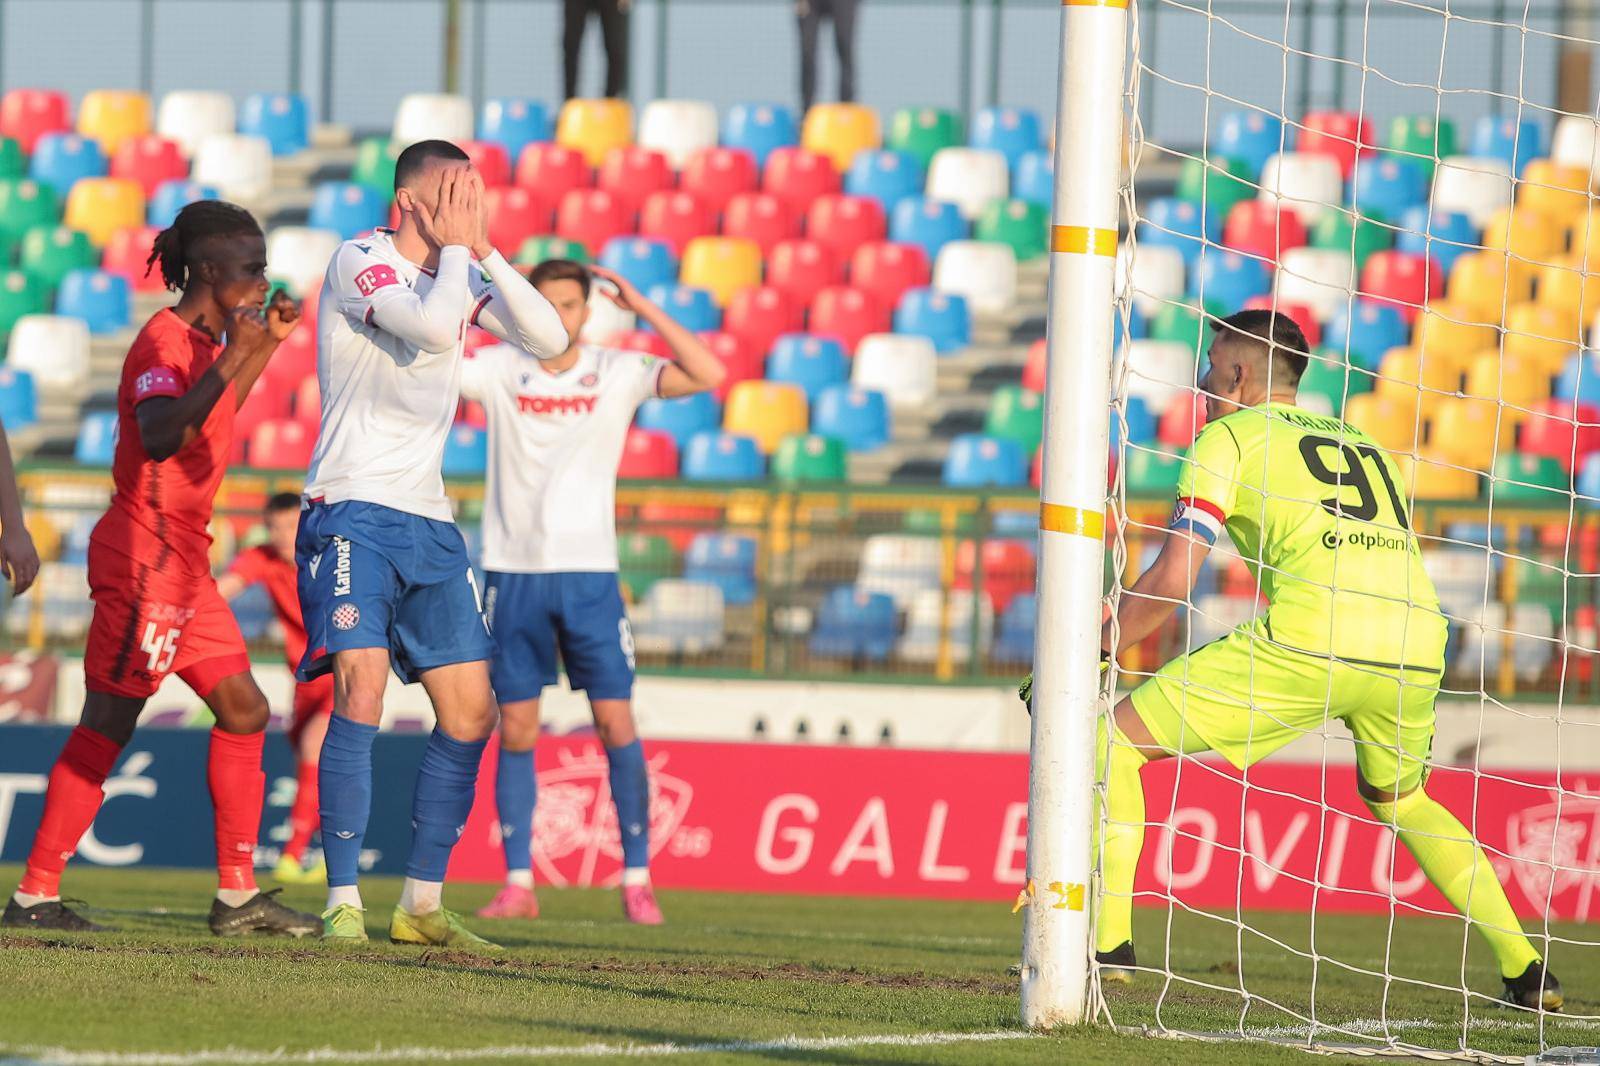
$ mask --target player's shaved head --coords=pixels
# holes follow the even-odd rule
[[[416,142],[403,150],[396,161],[395,180],[396,192],[403,187],[414,188],[416,184],[427,171],[442,164],[469,162],[469,157],[465,151],[451,142],[436,139]]]
[[[1298,384],[1309,363],[1309,347],[1301,327],[1285,314],[1263,309],[1241,311],[1215,322],[1212,352],[1223,346],[1235,357],[1241,359],[1272,360],[1271,377],[1275,383],[1287,388]]]
[[[289,511],[298,512],[301,508],[301,498],[299,494],[291,492],[280,492],[269,498],[264,509],[265,513],[271,514]]]

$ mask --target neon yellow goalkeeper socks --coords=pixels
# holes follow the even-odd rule
[[[1367,803],[1380,822],[1392,825],[1427,877],[1457,910],[1465,914],[1495,954],[1503,977],[1515,977],[1540,956],[1523,932],[1506,895],[1488,859],[1461,822],[1420,787],[1392,803]]]
[[[1140,771],[1148,759],[1130,743],[1120,730],[1115,730],[1109,752],[1105,743],[1106,723],[1102,721],[1097,732],[1096,751],[1096,773],[1106,782],[1103,856],[1099,854],[1101,846],[1100,832],[1094,834],[1093,847],[1102,864],[1102,886],[1096,929],[1096,952],[1107,952],[1132,939],[1132,895],[1135,875],[1144,839],[1145,806]],[[1103,824],[1096,810],[1095,826]]]

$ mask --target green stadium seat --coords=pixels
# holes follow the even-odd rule
[[[0,137],[0,179],[11,179],[25,176],[27,171],[27,161],[18,141],[10,137]]]
[[[1043,256],[1047,249],[1047,235],[1049,228],[1049,211],[1044,206],[1020,199],[992,201],[984,210],[977,221],[974,235],[976,239],[1006,244],[1012,248],[1019,262]]]
[[[28,179],[0,179],[0,243],[8,243],[13,246],[20,241],[27,230],[39,225],[53,225],[60,220],[60,205],[55,193],[51,188]]]
[[[372,189],[388,200],[393,195],[397,153],[388,138],[372,137],[363,140],[359,145],[357,159],[352,172],[351,181]]]
[[[1341,352],[1326,348],[1317,350],[1299,384],[1300,395],[1317,395],[1326,398],[1334,414],[1341,414],[1349,397],[1372,391],[1374,379],[1372,375],[1354,367],[1347,369]]]
[[[843,442],[836,438],[813,434],[796,434],[785,438],[780,444],[771,461],[770,473],[779,482],[830,482],[847,480],[847,450]]]
[[[1324,212],[1312,229],[1310,236],[1311,247],[1349,253],[1353,250],[1356,269],[1358,273],[1373,253],[1390,249],[1394,245],[1395,235],[1393,230],[1370,219],[1362,218],[1358,225],[1351,215],[1342,210]]]
[[[1595,601],[1595,582],[1592,576],[1567,573],[1558,557],[1537,561],[1521,558],[1515,560],[1516,602],[1521,603],[1536,603],[1550,610],[1553,620],[1559,624],[1565,612]]]
[[[963,123],[960,115],[953,111],[930,108],[905,108],[896,112],[892,119],[885,147],[914,155],[925,167],[930,164],[934,154],[942,148],[964,145]]]
[[[1401,115],[1391,121],[1386,147],[1406,154],[1421,170],[1426,180],[1431,181],[1437,160],[1458,154],[1456,128],[1450,119],[1436,119],[1431,115]]]
[[[1169,303],[1163,306],[1151,323],[1149,330],[1149,339],[1182,343],[1189,346],[1198,356],[1209,343],[1209,331],[1199,311],[1185,305]]]
[[[679,558],[667,536],[652,534],[632,533],[620,536],[618,541],[619,577],[622,584],[626,586],[634,602],[643,599],[658,580],[675,577],[679,569]]]
[[[949,532],[971,534],[978,528],[978,514],[972,511],[961,511],[956,513],[951,529],[946,529],[946,513],[940,509],[928,508],[918,508],[906,512],[903,524],[904,531],[911,533],[934,534]]]
[[[50,309],[49,293],[47,287],[20,270],[0,272],[0,339],[8,335],[18,319],[25,315],[47,313]]]
[[[1018,385],[1009,385],[996,390],[991,398],[984,429],[986,435],[1014,440],[1029,456],[1039,447],[1043,437],[1044,404],[1041,396]]]
[[[1183,460],[1172,454],[1141,448],[1130,448],[1127,453],[1124,479],[1129,495],[1165,497],[1171,496],[1176,490]]]
[[[527,239],[518,251],[514,261],[520,264],[535,265],[549,259],[559,258],[572,260],[583,263],[591,262],[591,258],[586,248],[582,243],[555,236],[534,236]]]
[[[1206,162],[1193,157],[1184,161],[1176,191],[1177,198],[1204,205],[1216,212],[1216,217],[1225,218],[1236,203],[1257,198],[1257,190],[1251,182],[1251,172],[1247,163],[1216,155]]]
[[[1485,483],[1485,493],[1492,491],[1494,500],[1503,504],[1543,504],[1567,506],[1570,500],[1571,480],[1558,459],[1548,456],[1537,456],[1521,454],[1501,454],[1495,460],[1492,480]]]
[[[49,288],[56,288],[69,271],[80,269],[94,269],[99,266],[100,254],[85,233],[62,226],[39,226],[28,230],[21,242],[18,262],[21,269]]]

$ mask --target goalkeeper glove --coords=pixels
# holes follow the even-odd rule
[[[1024,703],[1028,713],[1032,714],[1032,701],[1033,675],[1031,671],[1021,682],[1018,689],[1019,699]],[[1099,670],[1102,676],[1108,671],[1111,661],[1110,652],[1102,650],[1100,658]]]

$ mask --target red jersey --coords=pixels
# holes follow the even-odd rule
[[[179,571],[194,577],[209,577],[210,524],[214,500],[228,462],[236,407],[234,389],[230,382],[193,441],[162,463],[153,462],[144,450],[134,411],[139,402],[158,396],[183,396],[215,362],[222,348],[211,336],[189,325],[170,309],[160,310],[148,321],[133,342],[123,368],[117,393],[118,433],[113,465],[114,494],[108,511],[95,528],[92,539],[109,549],[167,572]]]
[[[241,552],[230,565],[228,572],[241,578],[249,585],[260,583],[265,586],[283,629],[286,658],[291,671],[298,666],[306,651],[307,635],[302,618],[297,589],[297,567],[293,561],[283,559],[266,544]]]

